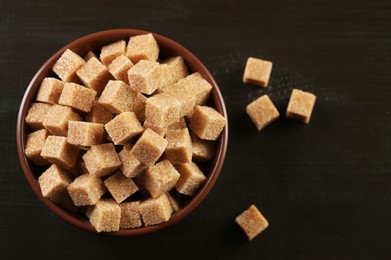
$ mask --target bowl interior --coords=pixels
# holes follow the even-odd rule
[[[85,216],[79,213],[73,213],[53,203],[42,196],[38,183],[38,178],[45,168],[37,166],[28,160],[24,152],[26,137],[29,132],[25,123],[24,119],[32,102],[34,102],[38,89],[43,78],[54,75],[51,69],[54,64],[66,49],[70,49],[82,56],[89,51],[93,51],[98,55],[101,47],[109,43],[123,39],[128,40],[130,36],[145,34],[150,32],[140,30],[126,29],[116,29],[94,33],[78,39],[65,46],[48,59],[36,74],[30,83],[26,91],[20,107],[17,123],[17,144],[19,159],[25,176],[34,192],[38,197],[48,208],[65,221],[82,229],[92,232],[96,231]],[[227,147],[228,135],[228,122],[217,142],[215,154],[214,158],[205,165],[204,172],[208,179],[193,197],[185,200],[180,209],[172,215],[169,221],[153,226],[144,227],[133,229],[126,229],[115,232],[109,233],[115,235],[136,235],[150,232],[167,227],[183,218],[199,205],[212,188],[221,170],[225,157]],[[199,72],[213,87],[209,101],[209,105],[213,107],[228,119],[224,103],[223,98],[217,85],[207,68],[188,50],[176,42],[158,34],[153,33],[156,40],[160,48],[160,58],[165,58],[175,56],[182,56],[190,72]]]

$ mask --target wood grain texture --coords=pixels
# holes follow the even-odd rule
[[[188,259],[390,259],[391,216],[391,72],[391,2],[386,0],[363,1],[309,0],[243,1],[170,1],[38,1],[0,1],[0,66],[2,73],[0,92],[0,231],[0,251],[4,259],[47,258],[91,258],[95,256],[140,259],[166,256],[174,259],[190,254]],[[160,33],[181,43],[200,58],[214,75],[224,96],[229,114],[230,132],[226,162],[220,177],[207,199],[188,217],[174,226],[156,233],[139,237],[121,238],[90,234],[72,227],[49,212],[36,198],[25,180],[16,155],[15,132],[16,118],[22,96],[31,78],[47,58],[58,49],[76,38],[94,32],[112,28],[139,28]],[[311,123],[304,125],[283,117],[292,88],[298,88],[318,95]],[[245,111],[246,104],[263,94],[268,94],[282,115],[278,121],[258,133]],[[269,228],[249,244],[234,222],[235,217],[252,203],[256,204],[270,224]],[[245,63],[249,55],[273,61],[274,65],[269,88],[261,89],[241,82]]]

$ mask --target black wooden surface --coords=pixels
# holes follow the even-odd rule
[[[391,2],[387,0],[349,1],[332,0],[314,1],[307,0],[199,1],[6,1],[0,2],[0,64],[1,72],[0,95],[0,259],[54,258],[79,259],[105,258],[130,259],[156,258],[191,259],[391,259],[391,71]],[[203,61],[215,77],[223,94],[229,115],[230,129],[228,152],[224,168],[213,190],[202,204],[189,216],[174,226],[156,233],[137,237],[115,237],[90,234],[69,225],[50,213],[38,200],[28,186],[18,162],[15,141],[15,124],[20,101],[31,78],[47,58],[59,48],[81,36],[98,31],[112,28],[138,28],[162,34],[183,44]],[[314,92],[318,97],[311,122],[308,126],[282,117],[261,132],[257,131],[245,113],[246,104],[262,94],[268,93],[283,116],[292,87]],[[270,222],[270,227],[250,244],[233,222],[235,217],[252,203],[256,204]],[[274,61],[270,86],[265,90],[241,82],[245,61],[249,55]]]

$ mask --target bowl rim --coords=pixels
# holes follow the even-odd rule
[[[39,83],[51,70],[53,64],[61,55],[67,49],[73,49],[82,43],[103,40],[113,35],[118,35],[118,39],[138,35],[152,33],[160,47],[163,41],[165,46],[172,48],[179,49],[185,61],[191,59],[193,63],[200,67],[202,73],[199,71],[212,86],[211,98],[215,104],[214,108],[222,114],[226,119],[226,124],[217,142],[215,150],[219,152],[214,155],[211,169],[206,181],[203,185],[185,206],[171,216],[170,220],[156,225],[143,227],[132,229],[124,229],[113,232],[103,232],[98,234],[106,234],[120,236],[129,236],[145,234],[165,228],[174,224],[186,217],[189,214],[202,202],[209,193],[214,185],[222,169],[227,151],[228,139],[228,117],[223,97],[218,86],[210,72],[206,67],[195,55],[182,45],[171,39],[156,33],[148,31],[135,29],[112,29],[97,32],[83,36],[67,44],[54,53],[49,59],[47,59],[33,77],[28,86],[21,101],[16,126],[16,141],[19,160],[24,174],[30,186],[35,194],[39,199],[49,210],[68,223],[79,228],[93,233],[97,233],[94,227],[87,221],[83,221],[79,219],[70,212],[52,202],[48,199],[43,197],[37,180],[30,167],[30,163],[25,154],[25,145],[28,131],[24,120],[28,110],[27,104],[34,102],[34,98],[39,87]]]

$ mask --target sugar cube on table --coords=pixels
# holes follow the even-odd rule
[[[256,58],[250,57],[247,60],[243,77],[243,82],[245,83],[249,83],[260,86],[264,88],[268,86],[270,76],[272,69],[272,62]]]
[[[243,212],[236,218],[236,222],[246,234],[249,240],[253,239],[269,226],[268,222],[257,208],[255,205],[251,205],[248,209]]]
[[[311,117],[314,106],[315,105],[316,97],[314,94],[307,92],[302,91],[297,89],[293,89],[289,102],[286,114],[287,117],[301,121],[307,125],[310,121]]]
[[[280,115],[278,111],[271,100],[268,96],[269,95],[263,95],[249,104],[246,108],[246,111],[255,125],[259,131],[261,130],[274,121],[279,118],[279,114]]]

